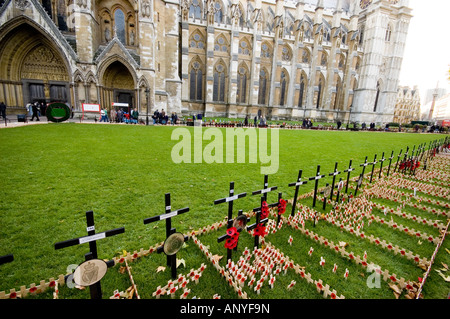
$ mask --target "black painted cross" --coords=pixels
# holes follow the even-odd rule
[[[268,217],[265,218],[261,220],[261,215],[263,208],[263,203],[267,201],[263,195],[261,198],[261,207],[256,209],[256,221],[254,224],[247,226],[247,231],[253,230],[257,228],[265,229],[265,225],[268,221]],[[259,240],[260,234],[256,233],[254,237],[255,237],[254,243],[254,247],[258,249],[259,247]]]
[[[389,164],[387,172],[387,176],[389,176],[390,172],[390,170],[393,158],[394,158],[394,151],[392,151],[391,156],[389,158]]]
[[[336,162],[335,165],[334,172],[330,173],[329,176],[333,176],[331,187],[330,201],[332,201],[334,193],[335,184],[336,176],[340,174],[341,174],[341,172],[337,170],[338,162]]]
[[[241,198],[245,197],[248,193],[243,193],[235,195],[234,192],[234,182],[230,182],[229,195],[229,197],[224,198],[213,201],[215,205],[223,203],[228,203],[228,210],[227,225],[227,229],[231,228],[233,223],[233,216],[232,218],[233,210],[233,202],[238,199]],[[231,259],[232,251],[232,249],[227,249],[227,261]],[[218,238],[218,242],[220,242],[229,238],[229,235],[225,235]]]
[[[372,169],[370,179],[370,183],[372,183],[374,170],[375,168],[376,163],[377,165],[377,154],[375,154],[374,159],[374,161],[368,164],[371,165],[372,165]]]
[[[319,180],[325,177],[325,175],[320,175],[320,165],[317,166],[317,171],[316,176],[309,178],[310,181],[315,180],[314,194],[313,197],[313,205],[311,206],[315,207],[317,195],[318,186]]]
[[[170,193],[165,193],[165,213],[163,214],[144,219],[144,224],[148,224],[154,222],[162,220],[166,220],[166,241],[172,234],[176,233],[176,228],[172,228],[171,222],[171,218],[180,215],[184,213],[189,212],[189,208],[187,207],[178,210],[172,211],[171,208],[171,202]],[[171,273],[172,279],[176,279],[177,275],[176,264],[176,252],[170,254],[170,255],[166,253],[167,257],[167,264],[171,269]],[[164,251],[164,245],[157,248],[157,252],[160,253]],[[188,241],[188,236],[184,236],[184,241]]]
[[[264,178],[264,185],[263,189],[255,191],[252,192],[252,195],[261,194],[263,195],[265,201],[267,202],[267,193],[272,191],[277,190],[277,186],[268,188],[268,175],[265,175]]]
[[[336,204],[339,204],[340,191],[341,191],[343,187],[343,182],[341,177],[339,181],[340,182],[336,185],[337,191],[336,200]]]
[[[345,191],[346,195],[348,193],[348,189],[350,177],[351,172],[355,170],[356,169],[352,167],[352,160],[350,160],[348,170],[347,168],[344,172],[348,173],[347,174],[346,186]]]
[[[291,216],[295,216],[297,198],[298,198],[299,187],[302,185],[307,184],[308,181],[303,181],[301,180],[302,174],[302,170],[299,170],[298,179],[297,177],[297,182],[291,183],[287,186],[291,187],[295,186],[295,192],[292,207]]]
[[[364,177],[364,175],[365,174],[361,173],[357,181],[357,185],[355,189],[354,197],[356,198],[358,190],[362,185]]]
[[[100,233],[95,233],[94,215],[93,211],[87,211],[86,216],[87,228],[88,236],[81,237],[59,242],[54,245],[56,250],[68,247],[82,244],[89,243],[90,252],[84,255],[86,261],[98,258],[97,247],[96,241],[105,238],[113,236],[124,233],[125,229],[122,227],[114,229]],[[91,299],[101,299],[102,295],[100,281],[97,282],[89,286]],[[115,265],[113,261],[111,262],[107,262],[107,267],[111,267]]]
[[[385,155],[384,151],[382,154],[382,158],[379,160],[380,164],[379,176],[379,180],[381,178],[381,174],[383,169],[383,164],[385,160],[386,160],[384,156]]]
[[[242,210],[239,210],[237,219],[236,220],[240,227],[236,227],[238,233],[239,232],[240,233],[245,227],[245,226],[250,220],[243,212]],[[228,226],[227,233],[227,234],[218,237],[217,242],[219,243],[230,238],[229,234],[228,234],[228,229],[232,226]],[[232,257],[232,249],[227,249],[227,261],[231,259]],[[235,250],[237,250],[237,242],[234,249]]]

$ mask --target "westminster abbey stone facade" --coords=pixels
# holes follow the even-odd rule
[[[138,109],[141,115],[163,109],[168,113],[176,112],[180,115],[226,116],[231,118],[261,115],[269,119],[297,119],[310,118],[323,121],[346,121],[386,123],[392,122],[398,89],[398,82],[411,13],[407,0],[101,0],[0,0],[0,98],[11,109],[23,109],[27,103],[61,101],[71,104],[79,112],[83,103],[94,103],[111,110],[113,102],[127,103]]]

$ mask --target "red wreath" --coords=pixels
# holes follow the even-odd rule
[[[280,200],[278,204],[278,215],[281,215],[285,213],[286,209],[287,202],[285,200],[281,199]]]
[[[269,213],[269,209],[268,205],[266,201],[263,201],[261,208],[261,219],[264,219],[268,217]]]

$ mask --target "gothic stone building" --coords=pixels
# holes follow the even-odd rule
[[[33,101],[62,101],[73,105],[79,112],[82,103],[97,103],[110,110],[113,102],[127,103],[139,109],[141,115],[158,109],[185,115],[202,113],[206,116],[252,117],[259,114],[271,119],[312,119],[386,123],[392,121],[405,42],[411,14],[408,0],[155,0],[0,0],[0,98],[11,108],[21,108]]]
[[[412,89],[406,86],[400,86],[398,90],[398,95],[394,111],[394,115],[393,122],[401,124],[409,124],[413,121],[417,121],[420,120],[420,113],[421,107],[419,91],[417,86]]]

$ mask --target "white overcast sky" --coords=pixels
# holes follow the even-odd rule
[[[448,79],[448,71],[450,67],[450,0],[410,0],[410,6],[413,10],[413,16],[410,23],[400,78],[400,85],[406,85],[412,87],[416,84],[419,88],[420,94],[422,101],[425,97],[427,89],[434,89],[439,81],[439,87],[447,89],[447,93],[450,93],[450,82]]]

